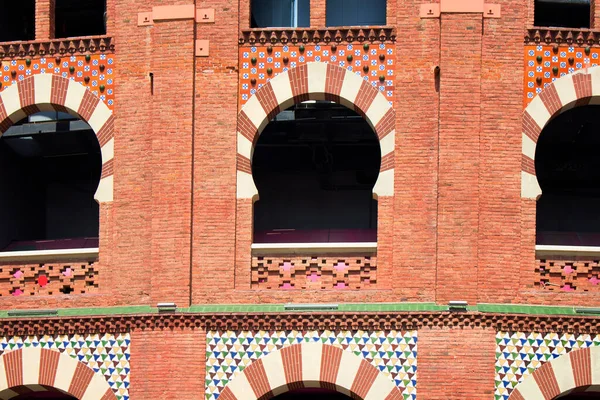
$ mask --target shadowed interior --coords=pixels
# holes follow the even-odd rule
[[[377,217],[377,203],[373,198],[372,190],[378,176],[381,162],[381,154],[379,142],[374,132],[365,119],[352,110],[332,102],[313,102],[299,104],[279,114],[267,126],[259,138],[254,153],[252,163],[253,177],[261,198],[254,204],[254,243],[283,242],[359,242],[376,241]]]
[[[102,165],[99,144],[94,133],[86,123],[67,114],[53,112],[35,114],[9,128],[0,139],[0,193],[0,221],[0,249],[7,251],[42,250],[64,248],[98,247],[99,210],[94,195],[99,183]]]
[[[564,112],[548,123],[540,135],[537,146],[535,160],[536,173],[542,192],[537,204],[537,243],[548,245],[569,245],[600,246],[600,171],[597,154],[600,147],[600,113],[600,106],[591,105],[578,107]]]

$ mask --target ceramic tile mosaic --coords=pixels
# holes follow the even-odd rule
[[[110,109],[114,110],[114,53],[104,53],[90,55],[88,61],[85,55],[76,55],[52,56],[29,59],[22,59],[2,60],[0,67],[0,81],[2,90],[29,76],[46,73],[57,75],[77,81],[89,89],[94,94],[104,101]]]
[[[129,333],[114,335],[116,334],[108,334],[64,335],[49,336],[5,337],[0,339],[0,354],[25,347],[40,347],[59,351],[77,359],[91,368],[96,372],[104,375],[109,385],[115,393],[118,400],[129,400],[130,370],[130,337]]]
[[[495,395],[495,400],[507,400],[515,386],[522,381],[524,377],[530,374],[545,362],[574,350],[594,346],[600,346],[600,335],[546,333],[498,332],[496,336]]]
[[[394,94],[395,44],[391,43],[369,44],[367,49],[363,44],[337,44],[334,52],[331,44],[316,45],[312,44],[298,45],[240,47],[239,53],[240,65],[240,77],[239,100],[241,107],[260,88],[273,77],[292,68],[311,62],[321,62],[335,64],[359,75],[377,89],[391,102]],[[300,46],[304,46],[304,51],[300,52]]]
[[[226,384],[253,361],[283,347],[304,342],[319,342],[339,347],[367,360],[394,381],[403,395],[404,399],[416,400],[417,366],[417,331],[378,331],[374,332],[358,331],[343,331],[339,332],[327,331],[281,331],[277,332],[261,331],[256,332],[240,331],[207,332],[207,367],[205,395],[206,400],[216,400]]]
[[[543,45],[525,45],[525,52],[524,107],[550,83],[565,75],[588,66],[595,66],[600,64],[600,48],[594,47],[589,48],[589,54],[587,54],[584,47],[562,45],[558,47],[558,51],[554,52],[553,45]]]

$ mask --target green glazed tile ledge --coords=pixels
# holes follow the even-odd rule
[[[336,310],[327,310],[285,311],[285,304],[216,304],[196,305],[177,309],[177,313],[188,314],[216,314],[239,313],[249,314],[256,313],[284,313],[288,312],[299,313],[306,312],[323,314],[328,313],[349,313],[353,312],[368,313],[403,312],[448,312],[448,306],[432,303],[405,303],[341,303]],[[0,311],[0,318],[34,318],[70,316],[97,316],[151,314],[158,314],[158,308],[149,306],[129,306],[125,307],[89,308],[80,308],[58,309],[45,315],[38,310],[36,315],[26,315],[27,311],[33,310],[6,310]],[[589,316],[600,315],[600,307],[597,313],[593,310],[586,313],[578,313],[575,309],[585,309],[585,307],[547,306],[516,304],[495,304],[481,303],[476,305],[468,306],[467,311],[471,313],[546,315],[570,315]],[[13,314],[15,311],[23,314],[17,315],[9,315],[9,311]]]

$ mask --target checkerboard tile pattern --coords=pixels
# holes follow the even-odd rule
[[[498,332],[496,336],[495,393],[495,400],[504,400],[508,399],[512,391],[521,381],[544,363],[574,350],[595,346],[600,346],[600,335],[578,334],[506,332]]]
[[[326,44],[320,45],[308,44],[304,45],[264,46],[240,47],[239,52],[240,66],[239,70],[240,75],[239,100],[240,107],[268,81],[279,74],[310,62],[321,62],[334,64],[354,72],[368,82],[385,96],[388,101],[393,101],[394,87],[395,55],[394,42],[377,44]]]
[[[526,45],[524,57],[525,62],[524,95],[524,107],[526,107],[532,100],[538,94],[552,82],[561,77],[574,72],[583,68],[600,65],[600,48],[594,47],[587,48],[576,46],[567,46],[541,45]]]
[[[117,335],[107,334],[67,335],[45,336],[7,337],[0,338],[0,354],[25,347],[39,347],[59,351],[68,355],[87,365],[95,372],[103,375],[114,392],[118,400],[129,400],[130,370],[130,335],[126,333]]]
[[[76,55],[52,56],[29,59],[24,58],[8,60],[3,60],[0,65],[0,91],[30,76],[41,74],[52,74],[77,81],[83,85],[103,101],[113,111],[115,98],[114,91],[115,86],[114,79],[115,58],[113,53],[88,55]]]
[[[206,400],[217,399],[227,383],[254,361],[272,352],[291,345],[306,342],[317,342],[339,347],[367,360],[380,371],[391,378],[402,392],[404,399],[416,399],[417,367],[417,331],[379,331],[375,332],[357,331],[310,331],[306,332],[294,331],[269,332],[265,331],[251,332],[220,331],[222,332],[207,332],[207,367],[205,395]]]

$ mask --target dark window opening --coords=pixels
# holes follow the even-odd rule
[[[556,27],[579,28],[590,28],[591,16],[591,11],[590,0],[535,0],[534,11],[534,25],[540,27]]]
[[[99,212],[98,205],[93,197],[99,182],[101,171],[100,147],[94,133],[87,124],[66,114],[53,112],[35,114],[10,127],[0,139],[0,245],[0,251],[19,251],[98,247]]]
[[[538,141],[535,158],[536,174],[543,193],[537,203],[537,244],[550,245],[600,246],[600,171],[597,154],[600,147],[600,106],[590,105],[575,108],[564,112],[551,121],[543,130]]]
[[[0,42],[35,40],[35,0],[24,0],[22,1],[1,1],[2,7],[0,11]]]
[[[61,392],[56,389],[52,390],[49,389],[48,391],[43,391],[33,392],[16,396],[11,398],[13,400],[78,400],[74,397]]]
[[[596,390],[592,390],[594,391],[590,391],[582,392],[584,391],[569,394],[565,395],[560,395],[555,398],[557,400],[586,400],[597,399],[600,397],[600,393]]]
[[[251,0],[251,28],[280,27],[310,27],[310,0]]]
[[[315,400],[347,400],[352,398],[341,393],[329,390],[318,388],[305,388],[303,389],[299,389],[281,394],[273,398],[273,400],[304,400],[308,399]]]
[[[55,37],[60,38],[101,35],[106,35],[106,0],[56,0],[55,9]]]
[[[326,7],[326,25],[330,27],[337,26],[361,26],[386,25],[386,0],[327,0]]]
[[[337,104],[328,102],[301,103],[281,113],[267,125],[259,138],[254,152],[252,165],[253,175],[259,194],[259,199],[254,205],[254,243],[267,243],[375,242],[377,237],[377,203],[373,198],[372,190],[378,176],[381,160],[379,141],[371,128],[363,118],[352,110]]]

